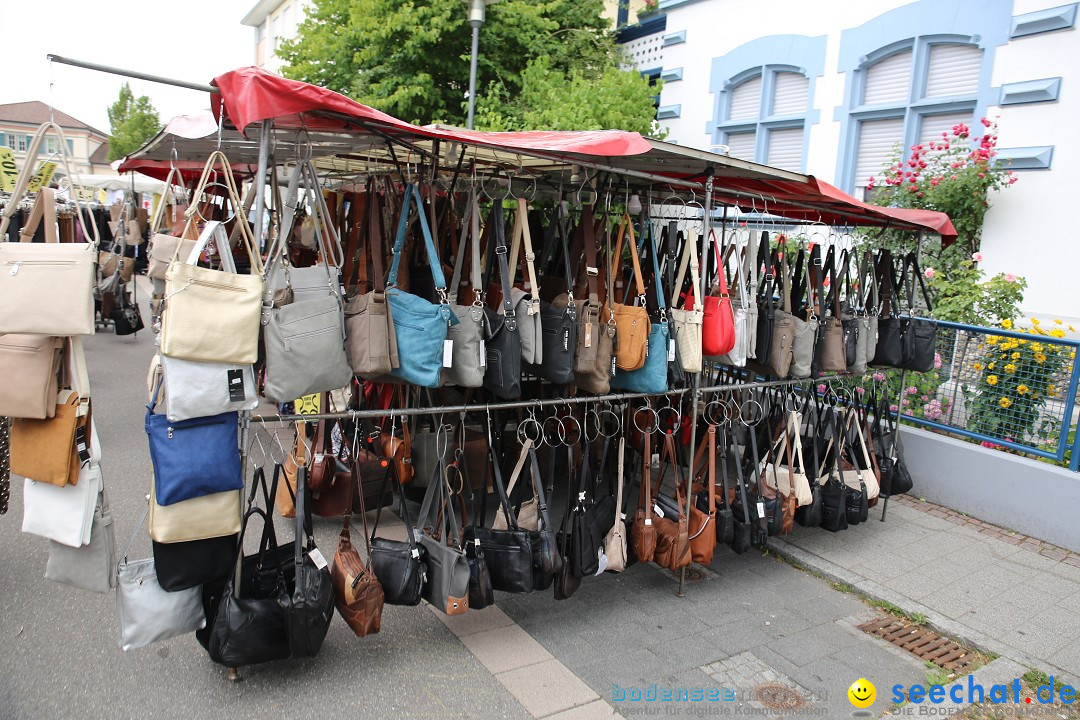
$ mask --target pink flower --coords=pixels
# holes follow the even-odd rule
[[[935,353],[934,362],[934,369],[941,369],[942,365],[942,361],[941,357],[939,353]]]
[[[955,181],[957,178],[957,176],[955,175],[951,175],[950,178],[950,180]],[[745,223],[744,224],[745,226]]]
[[[823,383],[818,385],[816,389],[818,393],[825,393],[827,389],[827,386]]]
[[[916,386],[909,386],[906,390],[907,395],[913,395],[917,394],[918,390]]]
[[[1011,273],[1007,273],[1004,278],[1006,282],[1011,283],[1015,283],[1017,280],[1017,276]]]
[[[985,173],[980,172],[979,174],[978,172],[978,177],[981,178],[985,178]]]
[[[981,252],[974,252],[971,257],[973,262],[978,263],[983,261],[984,257]]]
[[[936,274],[936,270],[932,267],[927,267],[924,271],[924,276],[928,279],[934,278]]]
[[[931,186],[934,187],[938,186],[942,178],[938,177],[934,177],[932,178],[931,179]]]
[[[991,121],[984,117],[979,121],[986,127],[990,127],[991,123]]]
[[[893,404],[889,407],[890,412],[896,413],[898,409],[897,405]]]
[[[1016,176],[1013,176],[1009,178],[1008,183],[1010,185],[1014,184],[1018,179]]]
[[[880,372],[874,372],[872,377],[875,381],[879,382],[883,382],[885,379],[885,375]]]
[[[856,388],[856,392],[860,395],[864,395],[866,393],[866,389],[865,388],[860,386]]]

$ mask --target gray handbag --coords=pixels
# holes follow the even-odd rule
[[[119,631],[119,645],[124,651],[144,647],[158,641],[200,630],[206,625],[201,586],[175,592],[165,592],[158,582],[153,558],[128,563],[127,555],[139,529],[146,520],[146,510],[141,517],[117,567],[116,584],[116,602]]]
[[[322,293],[312,293],[310,297],[279,306],[264,307],[262,319],[266,362],[265,397],[275,403],[290,402],[308,394],[339,389],[349,384],[353,376],[345,350],[344,309],[337,280],[333,279],[340,264],[340,241],[331,223],[322,221],[330,217],[310,163],[303,163],[307,194],[316,215],[315,232],[325,264],[321,269],[325,276],[327,285]],[[284,251],[284,243],[279,240],[267,266],[271,273],[277,266],[276,254]]]
[[[75,548],[50,540],[49,555],[45,575],[46,579],[94,592],[107,593],[116,585],[116,552],[113,520],[107,496],[102,489],[95,511],[89,544]]]
[[[436,608],[448,615],[459,615],[468,611],[470,568],[468,558],[459,545],[461,539],[454,510],[449,502],[444,477],[444,464],[440,462],[430,480],[420,512],[416,534],[426,550],[427,566],[427,579],[422,591],[423,598]],[[437,519],[434,524],[430,523],[432,514],[437,514]]]
[[[523,270],[524,290],[514,287],[510,291],[520,345],[522,362],[538,365],[543,362],[543,331],[540,310],[540,288],[535,268],[535,258],[527,216],[527,200],[519,197],[514,222],[512,245],[508,262],[510,274],[509,284],[513,285],[513,277],[516,271],[520,251],[524,244],[524,254],[522,258]],[[507,315],[504,301],[500,314]]]
[[[460,322],[448,328],[448,340],[452,341],[451,365],[442,369],[442,381],[446,384],[469,388],[482,387],[486,368],[486,351],[484,339],[484,308],[481,298],[482,290],[480,264],[480,209],[474,189],[470,196],[462,228],[449,294],[450,308]],[[475,301],[469,305],[457,304],[466,247],[469,245],[470,267],[470,282],[475,293]]]
[[[809,263],[804,268],[804,276],[801,280],[805,285],[807,297],[805,306],[807,314],[806,320],[799,318],[797,313],[793,315],[794,334],[792,344],[792,358],[788,376],[792,378],[810,378],[814,355],[818,324],[817,318],[814,307],[809,271]],[[801,256],[796,268],[796,274],[802,263],[803,257]]]
[[[385,293],[385,278],[383,265],[384,247],[378,189],[370,181],[364,211],[366,215],[366,241],[354,266],[354,277],[347,278],[347,285],[355,287],[359,278],[355,276],[363,271],[370,255],[371,291],[361,294],[359,288],[352,291],[345,305],[346,356],[353,373],[367,379],[379,378],[400,367],[392,314]]]

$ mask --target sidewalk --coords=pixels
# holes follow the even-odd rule
[[[945,634],[1051,674],[1080,677],[1080,644],[1076,640],[1080,624],[1080,559],[1071,553],[913,498],[899,498],[891,502],[885,523],[879,522],[880,508],[872,510],[869,522],[838,534],[798,527],[790,536],[769,539],[772,548],[830,579],[846,583],[872,598],[893,603],[909,613],[920,613]]]

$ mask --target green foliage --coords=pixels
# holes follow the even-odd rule
[[[315,0],[297,38],[279,49],[285,76],[321,85],[411,122],[465,125],[471,39],[465,4],[460,0]],[[589,122],[592,126],[635,121],[647,105],[651,120],[652,93],[637,92],[636,73],[625,72],[626,78],[611,75],[623,57],[602,14],[603,0],[504,0],[487,8],[487,20],[481,31],[476,104],[484,107],[484,127],[536,128],[575,121]],[[595,95],[585,96],[586,77],[605,89],[605,97],[626,103],[619,109],[583,114],[578,106],[597,104]],[[542,66],[551,78],[538,77]]]
[[[943,686],[949,683],[952,676],[947,670],[931,670],[926,673],[926,684],[931,687],[938,685]]]
[[[941,319],[973,325],[995,325],[1004,320],[1015,320],[1019,315],[1024,291],[1028,285],[1026,279],[1010,274],[1000,273],[988,280],[983,280],[983,274],[974,258],[981,258],[980,253],[974,253],[973,258],[950,262],[947,270],[940,271],[935,268],[927,280],[928,289],[936,299],[934,310],[935,316]]]
[[[599,75],[575,68],[566,73],[552,67],[550,58],[542,57],[531,61],[523,72],[521,90],[515,95],[500,81],[492,85],[487,95],[478,99],[476,126],[490,130],[588,130],[619,129],[633,131],[648,135],[656,135],[652,97],[661,88],[649,85],[648,80],[636,72],[624,71],[613,65],[604,68]]]
[[[110,162],[123,157],[138,149],[162,128],[158,114],[147,95],[135,98],[127,82],[121,88],[118,99],[107,110],[111,133],[108,159]]]

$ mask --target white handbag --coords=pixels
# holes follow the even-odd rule
[[[675,338],[679,351],[677,356],[682,370],[687,373],[700,372],[703,368],[702,342],[703,302],[698,256],[696,252],[697,240],[697,233],[695,229],[691,229],[686,240],[675,283],[671,292],[677,295],[682,286],[688,263],[691,270],[691,276],[694,310],[687,310],[674,307],[669,311],[673,319]]]
[[[55,190],[43,187],[38,194],[26,226],[20,232],[20,243],[0,241],[0,333],[22,333],[58,336],[90,335],[95,332],[93,291],[96,277],[97,247],[97,224],[85,221],[82,205],[76,205],[76,216],[87,243],[60,243],[57,236],[55,208]],[[79,185],[78,177],[71,168],[67,141],[61,128],[50,122],[40,126],[28,147],[26,158],[37,158],[44,135],[51,131],[57,136],[63,165],[70,185]],[[25,194],[36,164],[27,160],[18,176],[15,187],[0,218],[0,238],[5,236],[11,218]],[[33,235],[44,216],[45,223],[45,243],[32,243]]]
[[[800,433],[801,422],[798,412],[789,412],[784,433],[774,445],[770,454],[774,454],[775,460],[770,463],[767,458],[763,461],[761,472],[763,478],[771,478],[779,491],[785,497],[794,493],[797,506],[810,505],[813,501],[812,491],[805,470],[804,457]],[[785,450],[787,464],[781,464],[778,449],[782,443],[787,443]]]
[[[251,264],[251,275],[237,275],[227,234],[221,222],[212,221],[207,223],[185,262],[173,261],[167,271],[160,349],[164,355],[193,361],[238,364],[254,363],[258,357],[258,341],[263,296],[262,263],[246,220],[240,215],[236,219],[240,238]],[[223,166],[222,175],[234,208],[242,207],[228,161],[219,150],[209,157],[195,197],[200,197],[217,162]],[[213,237],[224,269],[214,270],[197,266],[200,254]],[[188,225],[192,225],[195,211],[194,207],[188,209]]]
[[[192,361],[163,356],[161,360],[164,376],[166,414],[170,421],[177,422],[193,418],[214,416],[226,412],[252,410],[258,406],[259,400],[252,365],[235,365]]]
[[[724,364],[737,367],[745,367],[748,358],[753,357],[752,350],[755,342],[757,306],[753,295],[748,292],[746,281],[747,265],[737,258],[735,271],[732,282],[738,290],[730,300],[732,312],[735,342],[731,351],[718,360]],[[714,244],[718,262],[719,272],[725,272],[731,254],[737,250],[737,242],[732,242],[725,257],[721,259],[719,246]],[[748,243],[745,252],[750,253],[754,252],[753,243]]]

